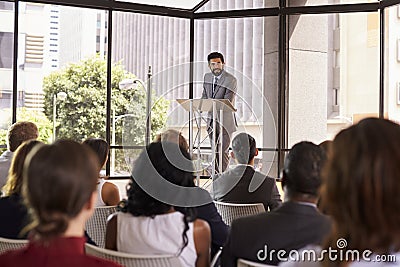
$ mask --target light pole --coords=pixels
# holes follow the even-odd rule
[[[146,88],[147,99],[146,106],[146,117],[147,115],[146,123],[146,127],[145,142],[146,146],[150,144],[151,140],[151,100],[152,102],[151,95],[151,80],[152,74],[151,67],[150,65],[148,69],[148,73],[147,88],[145,83],[141,80],[137,78],[131,79],[126,79],[122,80],[119,84],[119,88],[124,90],[131,89],[135,88],[134,84],[139,83],[144,87],[142,88]]]
[[[129,116],[133,116],[133,114],[125,114],[117,116],[115,114],[115,109],[112,109],[112,134],[111,145],[114,146],[116,145],[116,125],[117,121],[121,119]],[[112,149],[111,152],[111,174],[113,175],[115,171],[115,149]]]
[[[57,99],[59,99],[63,101],[67,98],[67,94],[64,92],[58,92],[58,93],[53,95],[53,142],[55,142],[56,138],[56,109]]]

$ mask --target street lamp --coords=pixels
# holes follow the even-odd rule
[[[116,145],[116,125],[117,121],[126,117],[133,116],[135,115],[131,114],[125,114],[116,116],[115,113],[115,109],[112,109],[112,130],[111,145],[114,146]],[[111,152],[111,174],[113,175],[115,171],[115,149],[112,149]]]
[[[145,142],[146,146],[150,144],[151,140],[151,87],[151,80],[152,74],[151,67],[150,65],[148,69],[148,73],[147,88],[145,83],[141,80],[137,78],[131,79],[126,79],[122,80],[119,84],[119,88],[123,90],[134,89],[136,89],[136,84],[139,83],[144,87],[142,88],[146,88],[147,97],[146,108],[146,113],[147,117],[146,122],[146,127]]]
[[[63,101],[67,98],[67,94],[64,92],[60,92],[58,93],[53,95],[53,142],[55,142],[56,138],[56,109],[57,99],[59,99]]]

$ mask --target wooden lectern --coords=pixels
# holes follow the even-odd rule
[[[176,100],[185,110],[189,112],[190,122],[193,122],[194,113],[197,113],[199,118],[198,123],[197,148],[198,159],[200,159],[200,148],[201,138],[200,134],[201,130],[201,117],[202,112],[212,112],[212,126],[213,132],[215,132],[217,120],[219,122],[220,130],[219,132],[220,134],[219,138],[222,138],[223,128],[223,113],[227,111],[234,112],[236,111],[232,104],[230,100],[226,99],[208,99],[178,99]],[[215,146],[217,139],[216,135],[214,133],[212,136],[211,147],[213,160],[212,163],[212,172],[211,176],[213,179],[216,172],[215,160],[216,150]],[[192,156],[193,150],[193,123],[191,123],[191,127],[189,127],[190,152]],[[219,173],[223,172],[222,171],[222,143],[220,139],[219,144]],[[197,184],[199,187],[200,177],[199,172],[197,172]],[[198,162],[197,170],[200,170],[200,160]],[[216,117],[219,111],[219,118]]]

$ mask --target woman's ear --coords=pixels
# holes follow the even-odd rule
[[[86,209],[90,210],[94,210],[97,199],[97,195],[98,193],[96,189],[91,195],[91,196],[88,201],[86,205],[85,204]]]
[[[91,194],[91,195],[89,199],[83,207],[81,211],[81,212],[85,218],[86,221],[88,219],[93,215],[95,206],[97,199],[97,190]]]
[[[256,148],[255,152],[255,156],[258,156],[259,152],[258,148]]]

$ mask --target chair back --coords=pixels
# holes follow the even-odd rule
[[[87,233],[90,237],[99,247],[104,248],[105,246],[105,236],[107,221],[108,216],[116,212],[116,206],[103,206],[101,207],[96,207],[93,214],[87,221],[85,227]]]
[[[263,203],[244,204],[228,203],[224,202],[214,201],[214,203],[223,220],[227,225],[231,225],[231,224],[233,220],[238,218],[257,214],[261,213],[266,211],[265,210]]]
[[[9,250],[14,250],[19,249],[27,245],[29,241],[28,240],[20,239],[12,239],[4,238],[0,237],[0,254],[1,254]]]
[[[174,255],[138,255],[127,253],[120,252],[106,249],[97,247],[86,243],[85,246],[85,250],[87,255],[91,255],[96,257],[110,260],[120,264],[126,267],[182,267],[180,260]]]
[[[239,258],[237,263],[237,267],[270,267],[275,265],[273,265],[263,264],[242,259]]]

